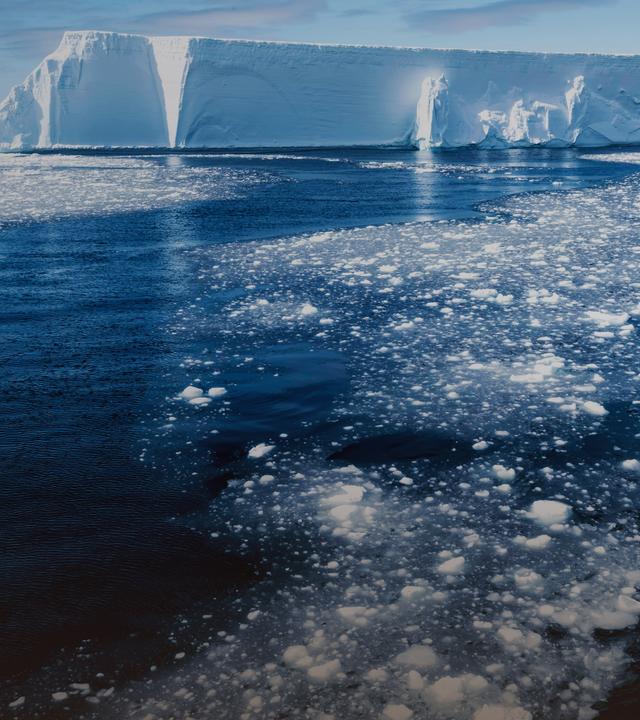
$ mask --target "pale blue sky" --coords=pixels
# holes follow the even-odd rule
[[[382,44],[465,48],[640,53],[640,0],[393,0],[176,0],[0,0],[0,99],[11,86],[21,81],[58,42],[64,29],[100,29],[155,34],[192,34],[212,36],[368,44]]]

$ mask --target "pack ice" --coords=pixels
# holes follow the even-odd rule
[[[636,56],[561,55],[376,47],[337,46],[179,37],[156,37],[89,31],[65,33],[60,45],[0,105],[0,148],[17,150],[60,146],[239,147],[396,145],[434,147],[602,146],[640,143],[640,59]]]

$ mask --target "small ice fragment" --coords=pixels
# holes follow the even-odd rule
[[[388,672],[382,668],[375,668],[368,671],[366,677],[369,681],[377,683],[382,682],[386,682],[388,678]]]
[[[511,481],[515,479],[516,473],[513,468],[507,468],[501,464],[493,465],[492,469],[496,478],[506,481]]]
[[[56,692],[52,693],[52,699],[56,702],[61,702],[67,699],[68,699],[68,693],[63,691],[58,691],[60,692]]]
[[[318,313],[318,308],[313,305],[309,303],[304,303],[300,310],[300,315],[303,317],[307,317],[312,316]]]
[[[443,574],[457,574],[463,572],[464,567],[465,563],[465,557],[460,556],[449,559],[437,566],[437,571]]]
[[[413,602],[426,594],[426,590],[423,586],[407,585],[402,589],[401,594],[401,599],[407,602]]]
[[[313,660],[309,655],[306,646],[302,645],[295,645],[287,647],[283,654],[283,660],[286,665],[300,669],[312,667]]]
[[[640,615],[640,602],[631,597],[627,595],[622,594],[618,596],[616,604],[618,610],[623,612],[632,614],[636,615]]]
[[[26,701],[26,697],[24,696],[20,696],[15,700],[9,703],[9,707],[12,708],[17,708],[23,706]]]
[[[541,500],[534,502],[531,506],[529,513],[529,517],[541,524],[547,526],[565,522],[571,514],[571,507],[564,503],[552,500]]]
[[[486,450],[489,446],[489,445],[486,441],[482,440],[473,444],[472,447],[475,451],[481,451]]]
[[[636,614],[623,611],[602,611],[600,612],[593,612],[592,617],[594,626],[600,629],[607,630],[621,630],[636,624],[638,619]]]
[[[186,400],[188,400],[199,397],[203,395],[203,390],[200,388],[190,385],[189,385],[180,393],[180,397]]]
[[[531,713],[520,707],[516,706],[492,705],[485,705],[474,713],[472,720],[531,720]]]
[[[333,507],[340,505],[360,503],[364,496],[365,489],[361,486],[346,484],[341,487],[341,492],[326,498],[323,502],[323,504]]]
[[[604,328],[602,327],[620,326],[625,324],[629,319],[629,314],[625,312],[619,313],[613,313],[602,311],[588,311],[585,315],[587,320],[595,323],[599,327]]]
[[[436,665],[437,659],[436,654],[430,647],[423,645],[414,645],[396,656],[395,662],[401,665],[416,668],[431,668]]]
[[[327,682],[342,671],[340,659],[335,659],[319,665],[308,668],[307,673],[310,679],[319,682]]]
[[[209,397],[214,398],[220,397],[226,394],[227,390],[222,387],[210,387],[207,393]]]
[[[410,720],[413,715],[413,711],[403,704],[387,704],[383,711],[383,715],[386,720]]]
[[[526,548],[537,550],[544,549],[548,546],[552,539],[549,535],[543,534],[536,537],[528,538],[525,542]]]
[[[271,452],[275,447],[275,445],[270,445],[263,443],[259,443],[259,444],[251,448],[248,453],[248,457],[251,459],[259,459],[265,456]]]
[[[419,691],[424,688],[424,680],[420,674],[416,670],[412,670],[407,674],[406,679],[407,685],[410,690]]]
[[[487,244],[483,247],[485,254],[498,254],[502,248],[501,243],[496,242],[494,243]]]
[[[337,614],[345,621],[357,626],[364,626],[368,624],[368,618],[377,612],[375,608],[370,608],[363,606],[345,606],[337,608]]]
[[[600,403],[593,401],[587,401],[582,404],[582,409],[587,413],[591,415],[598,416],[603,416],[608,414],[608,411]]]
[[[509,378],[511,382],[517,383],[528,384],[536,384],[544,382],[545,378],[544,374],[538,373],[526,373],[524,374],[512,374]]]
[[[621,466],[624,470],[634,472],[640,472],[640,461],[636,459],[625,459],[621,464]]]

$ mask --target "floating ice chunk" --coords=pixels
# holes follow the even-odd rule
[[[364,606],[346,606],[337,608],[337,614],[345,621],[357,626],[363,626],[367,625],[371,617],[377,614],[377,610],[375,608],[371,608]]]
[[[206,397],[194,397],[189,400],[188,401],[189,404],[197,406],[202,405],[208,405],[211,401],[211,399]]]
[[[516,478],[516,473],[515,469],[511,468],[507,468],[500,464],[496,464],[491,467],[496,478],[506,481],[512,481]]]
[[[327,682],[342,672],[341,662],[338,658],[325,663],[307,668],[307,673],[310,679],[316,682]]]
[[[401,599],[406,602],[414,602],[419,599],[423,597],[427,594],[427,589],[421,586],[411,585],[406,585],[402,590],[400,594]]]
[[[186,400],[194,399],[203,395],[203,391],[202,389],[192,385],[188,385],[180,394],[180,398],[181,397]]]
[[[616,603],[616,606],[619,611],[636,615],[640,615],[640,602],[629,596],[624,594],[618,596]]]
[[[267,455],[272,452],[276,445],[270,445],[263,443],[259,443],[259,444],[251,448],[248,453],[248,457],[251,459],[259,459]]]
[[[564,503],[552,500],[540,500],[534,502],[531,506],[529,513],[529,517],[541,524],[547,526],[564,523],[571,514],[571,507]]]
[[[340,493],[330,496],[323,501],[324,504],[330,506],[336,506],[344,504],[351,504],[360,503],[364,496],[365,489],[359,485],[342,485]]]
[[[621,466],[623,470],[634,472],[640,472],[640,461],[636,459],[627,459],[621,462]]]
[[[488,687],[488,682],[482,676],[470,674],[466,674],[456,677],[446,676],[439,679],[427,688],[426,695],[436,703],[442,706],[459,704],[467,699],[469,695],[473,695],[483,691]]]
[[[472,720],[531,720],[532,716],[529,712],[522,708],[517,706],[508,706],[493,704],[495,705],[485,705],[474,713]]]
[[[545,534],[540,535],[532,538],[527,538],[523,544],[529,549],[538,550],[545,549],[553,539],[550,536]]]
[[[414,645],[396,656],[395,661],[397,664],[418,669],[426,669],[434,667],[437,662],[437,657],[435,653],[430,647],[423,645]]]
[[[601,611],[592,613],[592,620],[595,627],[604,630],[621,630],[636,624],[638,620],[637,614],[618,610],[616,611]]]
[[[412,670],[407,673],[406,678],[407,687],[411,690],[418,691],[424,689],[425,682],[422,676],[416,670]]]
[[[475,451],[481,451],[486,450],[489,446],[489,445],[486,441],[482,440],[473,444],[472,447]]]
[[[368,671],[366,675],[366,679],[372,682],[379,683],[388,681],[388,672],[383,668],[375,668]]]
[[[383,717],[387,720],[410,720],[413,716],[413,711],[403,704],[387,704],[383,710]]]
[[[24,696],[20,696],[15,700],[11,702],[7,705],[11,708],[16,708],[20,707],[24,705],[26,701],[26,697]]]
[[[593,401],[585,401],[582,405],[582,409],[587,413],[594,416],[603,416],[608,414],[608,412],[604,406],[597,402]]]
[[[313,665],[313,661],[309,654],[306,646],[302,645],[296,645],[287,647],[283,654],[283,660],[286,665],[299,669],[303,669],[311,667]]]
[[[527,591],[535,591],[539,589],[543,582],[542,576],[531,569],[523,568],[516,571],[514,578],[517,588]]]
[[[227,390],[222,387],[210,387],[207,393],[209,397],[214,398],[220,397],[226,394]]]
[[[586,319],[594,323],[599,327],[623,326],[629,319],[629,314],[625,312],[617,313],[612,313],[604,311],[588,311],[585,315]]]
[[[498,291],[493,288],[482,288],[476,289],[471,291],[471,296],[475,298],[482,299],[486,299],[491,298],[497,295]]]
[[[362,471],[355,465],[352,464],[338,469],[337,470],[338,473],[343,474],[361,475]]]
[[[498,629],[497,634],[500,640],[510,649],[534,649],[540,646],[542,639],[540,635],[534,632],[523,633],[520,629],[507,626],[503,626]]]
[[[399,331],[407,330],[412,329],[415,327],[415,323],[412,321],[406,321],[404,322],[399,324],[394,327],[394,330]]]
[[[461,556],[458,556],[445,561],[436,567],[439,573],[446,574],[450,574],[450,575],[462,573],[464,570],[465,562],[465,558]]]
[[[485,244],[483,249],[486,254],[498,254],[502,250],[502,246],[500,242],[495,242],[493,243]]]
[[[511,382],[525,384],[537,384],[541,383],[545,381],[545,376],[541,373],[537,373],[533,373],[513,374],[509,378]]]
[[[315,315],[319,312],[317,307],[309,303],[305,303],[301,306],[300,313],[301,317],[309,317]]]
[[[330,511],[330,515],[336,520],[342,523],[348,521],[352,514],[358,510],[358,506],[353,504],[345,504],[341,505],[334,506]]]
[[[499,293],[495,298],[495,303],[499,305],[503,305],[504,306],[512,304],[514,297],[512,294],[505,294]]]
[[[52,699],[56,702],[60,702],[64,701],[68,699],[68,693],[63,691],[58,691],[60,692],[56,692],[52,693]]]

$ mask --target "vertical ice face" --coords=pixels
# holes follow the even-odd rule
[[[69,52],[57,67],[51,107],[52,125],[51,144],[124,146],[129,145],[167,146],[168,140],[161,85],[152,47],[146,37],[103,33],[68,33],[63,41]]]
[[[152,47],[146,38],[138,36],[88,32],[73,32],[65,34],[59,47],[0,106],[0,142],[12,147],[44,147],[60,145],[97,146],[167,146],[168,136],[161,84]]]
[[[416,122],[415,141],[420,149],[436,147],[441,147],[445,142],[444,136],[447,129],[449,114],[449,102],[448,83],[443,73],[437,81],[430,77],[424,80],[417,110]]]
[[[170,37],[156,38],[100,32],[66,33],[60,45],[0,106],[0,149],[56,146],[301,147],[400,145],[426,147],[596,146],[640,143],[640,57],[478,52],[402,48],[337,46]]]

